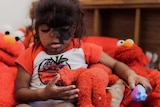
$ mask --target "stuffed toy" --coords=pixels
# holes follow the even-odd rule
[[[24,44],[26,48],[27,48],[33,45],[34,43],[34,39],[35,31],[31,26],[27,26],[25,29],[26,33],[25,34]]]
[[[22,43],[24,35],[22,31],[18,29],[14,31],[11,27],[11,26],[8,25],[7,27],[5,26],[3,26],[3,31],[1,28],[0,35],[0,85],[1,83],[0,87],[1,91],[0,92],[0,107],[11,107],[16,103],[14,99],[13,93],[14,89],[14,83],[17,71],[17,70],[16,66],[14,62],[19,55],[25,50],[24,44]]]
[[[80,89],[77,106],[80,107],[109,107],[112,105],[119,105],[117,106],[112,106],[114,107],[118,107],[120,104],[122,100],[123,99],[118,99],[118,101],[112,103],[112,93],[116,92],[117,91],[113,88],[117,88],[119,83],[123,84],[123,82],[118,80],[119,78],[115,75],[112,74],[111,70],[107,67],[101,64],[96,64],[92,65],[88,68],[80,68],[75,70],[71,70],[68,68],[67,67],[63,67],[59,72],[59,73],[61,77],[61,83],[62,81],[64,85],[69,85],[73,83],[74,82],[76,82],[76,85],[78,89]],[[112,85],[109,89],[110,89],[110,91],[106,90],[106,87]],[[123,92],[124,90],[120,91],[122,92],[121,98],[123,98]],[[124,85],[123,86],[124,88]],[[116,97],[117,99],[117,96]]]
[[[149,62],[149,60],[147,56],[146,56],[141,48],[135,44],[134,45],[134,41],[130,39],[125,40],[127,41],[121,40],[119,40],[117,44],[117,49],[115,49],[114,58],[115,58],[120,61],[124,62],[126,64],[138,74],[147,78],[151,84],[153,89],[153,90],[150,94],[149,92],[145,101],[139,101],[137,102],[132,100],[129,94],[128,97],[124,98],[121,104],[121,107],[134,107],[132,106],[141,107],[160,107],[160,73],[158,70],[149,68],[146,68],[146,66]]]
[[[117,45],[116,45],[118,41],[118,39],[116,38],[111,37],[97,36],[88,36],[85,38],[83,38],[83,41],[86,42],[93,43],[98,45],[102,47],[103,47],[103,51],[107,53],[108,54],[113,57],[114,53],[114,51],[117,47]]]
[[[75,70],[71,70],[66,67],[65,67],[59,71],[59,73],[61,76],[61,83],[62,81],[64,85],[69,85],[73,83],[74,82],[76,82],[76,86],[80,89],[77,106],[80,107],[119,107],[123,97],[124,88],[123,81],[117,79],[120,79],[115,75],[112,74],[111,70],[107,67],[101,64],[95,64],[87,68],[80,68]],[[83,40],[86,42],[88,42],[97,44],[103,47],[106,47],[104,51],[108,51],[108,53],[112,54],[113,48],[113,47],[117,46],[114,44],[107,44],[111,46],[107,46],[106,43],[110,43],[108,42],[111,41],[114,43],[118,42],[116,41],[118,40],[113,38],[99,37],[89,37]],[[97,40],[98,40],[98,42],[94,41]]]

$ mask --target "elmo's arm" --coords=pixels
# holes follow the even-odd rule
[[[78,68],[80,69],[72,70],[70,69],[65,66],[65,67],[62,68],[59,72],[61,78],[61,82],[62,81],[64,85],[69,85],[76,81],[79,75],[87,69],[85,68]]]

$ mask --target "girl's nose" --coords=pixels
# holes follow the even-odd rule
[[[57,39],[60,35],[58,31],[52,31],[50,35],[52,37],[56,37]]]

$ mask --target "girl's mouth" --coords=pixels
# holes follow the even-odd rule
[[[53,48],[58,48],[62,45],[59,43],[51,43],[50,47],[51,46]]]

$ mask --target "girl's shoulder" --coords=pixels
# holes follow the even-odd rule
[[[28,55],[32,57],[32,58],[36,56],[37,54],[43,50],[43,48],[40,43],[36,43],[26,49],[21,56],[27,56]]]
[[[38,42],[36,43],[33,44],[33,45],[26,49],[26,51],[30,51],[34,53],[39,51],[43,50],[43,49],[42,45]]]

